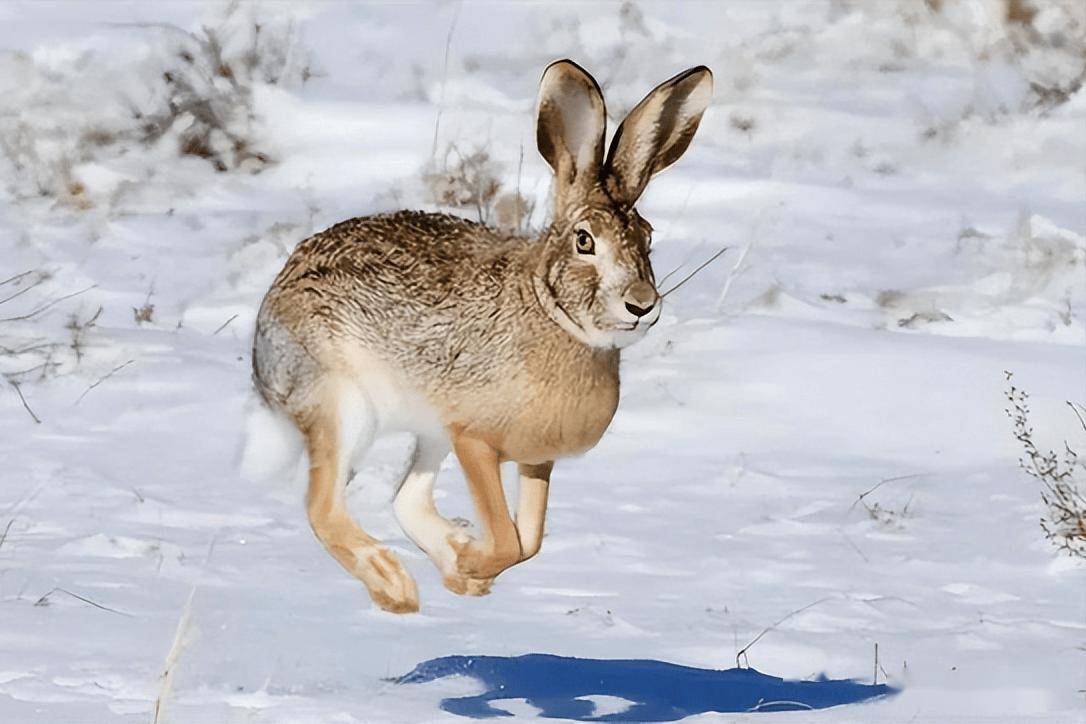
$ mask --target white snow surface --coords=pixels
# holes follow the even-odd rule
[[[1019,451],[1003,409],[1004,369],[1032,394],[1037,439],[1050,448],[1086,440],[1063,400],[1086,398],[1086,91],[1046,110],[1029,107],[1029,82],[1068,74],[1063,52],[1012,55],[998,3],[958,3],[938,15],[923,3],[810,2],[670,4],[503,3],[244,5],[239,12],[297,33],[315,71],[306,82],[256,83],[248,128],[273,159],[266,168],[217,172],[207,160],[177,154],[177,127],[152,145],[127,140],[86,151],[84,130],[125,128],[171,58],[160,22],[191,30],[222,22],[222,6],[179,3],[3,3],[0,17],[0,140],[29,139],[38,157],[0,154],[0,280],[31,271],[0,286],[0,373],[0,434],[0,722],[151,722],[187,722],[391,722],[456,720],[437,707],[442,697],[477,690],[469,680],[400,687],[387,680],[441,655],[549,653],[600,658],[651,658],[707,668],[735,667],[738,650],[787,613],[816,604],[780,623],[748,650],[749,665],[774,676],[872,679],[876,642],[880,679],[903,689],[895,698],[819,712],[756,715],[766,722],[1082,722],[1086,716],[1086,572],[1042,538],[1039,487],[1016,467]],[[257,483],[240,474],[246,419],[251,416],[250,337],[260,298],[297,241],[342,219],[402,207],[434,209],[422,179],[436,149],[487,147],[505,185],[535,199],[534,226],[544,224],[550,176],[534,149],[533,94],[545,63],[567,55],[590,69],[602,83],[614,125],[650,87],[692,64],[714,69],[717,95],[687,156],[655,180],[638,208],[654,225],[657,278],[683,263],[672,282],[723,245],[731,250],[667,299],[661,323],[623,358],[622,404],[609,432],[592,452],[556,465],[543,552],[502,575],[488,598],[455,597],[395,524],[388,502],[409,441],[380,443],[350,485],[350,505],[364,527],[397,551],[419,582],[422,612],[404,617],[380,612],[312,537],[303,510],[302,462],[277,450],[249,449],[248,463],[280,472]],[[1075,3],[1048,3],[1033,24],[1082,36],[1086,13]],[[450,459],[438,484],[445,514],[472,517],[461,473]],[[56,177],[78,184],[38,195]],[[523,718],[534,712],[525,702],[504,704]],[[600,714],[623,706],[600,696]],[[706,722],[756,716],[702,715]],[[155,306],[143,323],[133,310]]]

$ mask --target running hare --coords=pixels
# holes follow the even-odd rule
[[[399,613],[418,610],[417,585],[393,553],[359,527],[349,516],[343,498],[352,460],[384,431],[410,431],[418,438],[413,462],[394,500],[394,511],[405,532],[437,564],[447,588],[460,594],[485,595],[496,575],[540,550],[552,461],[592,449],[610,423],[619,399],[619,350],[641,338],[659,317],[661,305],[649,259],[651,226],[633,208],[651,176],[675,162],[689,145],[712,94],[712,75],[706,67],[691,68],[660,85],[635,107],[618,128],[605,158],[605,107],[599,86],[581,67],[566,59],[549,65],[541,80],[537,126],[538,149],[555,173],[554,219],[538,239],[511,238],[483,225],[447,215],[405,211],[344,221],[300,243],[261,304],[254,340],[254,380],[266,403],[290,418],[305,438],[310,468],[306,505],[312,529],[331,555],[365,584],[378,607]],[[472,539],[438,513],[432,498],[435,476],[451,448],[462,466],[476,508],[480,535]],[[515,523],[509,514],[498,467],[505,460],[519,463],[520,489]]]

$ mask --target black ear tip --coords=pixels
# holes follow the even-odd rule
[[[704,65],[700,65],[691,68],[680,75],[683,79],[698,76],[707,77],[711,82],[714,76],[712,70],[708,67]]]
[[[711,93],[715,84],[714,77],[711,69],[704,65],[701,65],[691,68],[680,75],[677,81],[684,84],[691,83],[688,87],[692,89],[706,84],[708,87],[708,92]]]

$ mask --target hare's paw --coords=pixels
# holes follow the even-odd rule
[[[494,579],[492,578],[473,578],[457,574],[443,576],[443,585],[450,591],[459,595],[474,596],[484,596],[490,593]]]
[[[358,556],[358,576],[365,584],[374,603],[382,609],[394,613],[411,613],[419,611],[419,599],[417,586],[414,580],[394,554],[385,548],[377,547]]]
[[[474,579],[492,579],[507,568],[519,561],[520,557],[519,547],[506,546],[508,547],[486,546],[480,541],[458,532],[449,535],[446,540],[456,556],[456,571],[461,576]]]

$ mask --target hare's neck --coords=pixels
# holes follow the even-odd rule
[[[560,332],[569,337],[576,343],[595,352],[618,352],[609,344],[610,340],[598,331],[586,328],[575,319],[560,303],[542,278],[535,274],[529,274],[527,283],[529,288],[523,296],[534,301],[535,310]]]
[[[595,382],[618,385],[619,349],[597,344],[592,330],[586,330],[555,298],[546,287],[545,282],[534,274],[527,274],[520,296],[529,302],[530,312],[536,319],[532,333],[543,344],[552,350],[562,350],[575,366],[582,367],[579,373],[588,378],[594,378]]]

